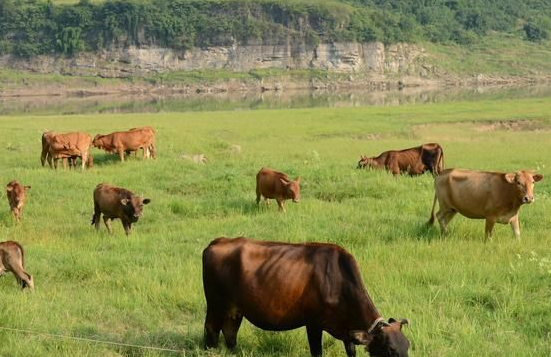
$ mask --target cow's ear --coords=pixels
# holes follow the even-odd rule
[[[7,186],[6,189],[8,192],[13,191],[13,186]]]
[[[542,180],[543,179],[543,175],[541,174],[534,174],[533,176],[534,182],[538,182]]]
[[[289,184],[290,183],[285,180],[281,178],[280,179],[281,183],[285,186],[288,186]]]
[[[148,198],[144,198],[146,199],[143,199],[142,203],[145,204],[147,204],[151,202],[152,201]]]
[[[508,173],[504,175],[506,181],[510,183],[514,183],[515,182],[516,174],[514,173]]]
[[[129,200],[125,198],[124,198],[120,200],[121,204],[123,205],[127,205],[129,202]]]
[[[354,330],[350,332],[350,337],[352,342],[357,345],[367,345],[371,342],[372,336],[371,336],[366,332],[368,331],[358,330]]]
[[[24,190],[26,191],[32,188],[30,187],[32,186],[24,186]]]
[[[297,176],[295,180],[295,181],[297,184],[300,183],[301,178],[298,176]]]

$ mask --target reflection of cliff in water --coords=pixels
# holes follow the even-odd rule
[[[383,91],[338,91],[317,90],[313,91],[269,91],[261,93],[238,92],[210,93],[159,96],[151,95],[107,95],[83,97],[8,97],[0,98],[0,115],[33,114],[70,114],[103,113],[166,112],[237,110],[300,108],[327,107],[347,107],[377,105],[379,106],[458,101],[500,100],[551,96],[551,87],[524,86],[522,87],[485,87],[473,88],[457,87],[430,89],[420,87]]]

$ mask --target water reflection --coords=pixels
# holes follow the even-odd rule
[[[483,87],[473,88],[457,87],[430,89],[419,87],[399,90],[373,91],[350,90],[344,91],[307,90],[297,91],[271,91],[260,93],[241,92],[225,93],[211,93],[168,95],[103,95],[83,97],[50,96],[46,97],[0,97],[0,115],[26,115],[112,113],[167,112],[238,110],[273,109],[327,107],[347,107],[377,105],[377,106],[460,101],[500,100],[551,96],[551,86],[524,86],[522,87]]]

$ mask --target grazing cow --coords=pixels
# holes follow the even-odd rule
[[[104,135],[97,134],[94,138],[92,144],[96,147],[104,150],[110,153],[117,153],[122,161],[124,161],[124,155],[141,148],[143,152],[143,157],[155,157],[155,131],[150,127],[144,127],[142,128],[132,128],[131,130],[123,132],[114,132],[110,134]]]
[[[61,134],[57,134],[52,132],[45,132],[42,136],[42,145],[41,162],[44,167],[46,159],[50,167],[52,167],[52,158],[54,161],[54,167],[57,168],[57,160],[61,158],[63,162],[63,167],[66,168],[68,159],[70,167],[76,167],[76,158],[81,158],[83,170],[86,165],[91,168],[93,161],[89,153],[91,142],[91,137],[88,133],[77,132]]]
[[[207,307],[205,323],[205,348],[217,347],[220,331],[222,331],[228,348],[233,349],[236,345],[237,334],[243,317],[261,329],[275,331],[290,330],[305,326],[312,356],[322,356],[322,332],[326,331],[334,337],[343,341],[347,356],[352,357],[356,354],[355,345],[364,345],[371,355],[377,357],[408,357],[409,342],[401,331],[402,325],[408,323],[406,319],[384,321],[369,296],[363,284],[357,264],[353,256],[337,245],[316,243],[293,244],[257,241],[241,237],[233,239],[222,238],[214,239],[203,252],[203,283]]]
[[[263,168],[256,174],[256,203],[258,206],[262,195],[267,202],[267,199],[275,199],[281,211],[286,212],[284,205],[284,201],[287,199],[292,199],[294,203],[298,203],[300,199],[300,177],[298,177],[293,181],[289,180],[286,174],[267,168]]]
[[[396,175],[406,173],[412,176],[422,174],[427,171],[431,172],[435,176],[442,172],[444,163],[444,155],[442,147],[436,143],[429,143],[421,146],[397,151],[396,150],[386,151],[375,157],[361,156],[357,168],[364,168],[368,167],[375,168],[384,168]]]
[[[471,219],[485,219],[485,238],[491,237],[493,228],[495,223],[510,224],[515,236],[520,239],[519,219],[518,215],[520,207],[524,204],[528,204],[534,201],[534,183],[542,180],[544,175],[534,174],[528,171],[519,171],[515,173],[486,172],[455,169],[449,169],[442,172],[435,180],[435,194],[429,224],[434,224],[436,200],[441,208],[436,215],[439,222],[442,234],[446,233],[447,226],[457,212]]]
[[[18,283],[22,289],[29,287],[31,290],[34,289],[34,283],[31,275],[26,272],[24,268],[24,251],[21,245],[14,241],[7,241],[3,242],[0,242],[0,277],[6,272],[12,272],[15,276]]]
[[[22,215],[23,207],[25,203],[26,193],[32,186],[23,186],[16,181],[17,180],[13,180],[8,183],[6,188],[8,201],[10,206],[11,211],[16,221],[20,221]]]
[[[95,225],[96,230],[99,230],[101,213],[103,213],[103,219],[108,231],[111,232],[109,219],[113,220],[117,218],[121,219],[126,235],[130,233],[132,223],[136,223],[142,214],[143,205],[150,203],[150,199],[137,196],[130,191],[123,188],[116,187],[106,183],[102,183],[97,185],[93,193],[94,203],[94,213],[92,219],[92,225]]]

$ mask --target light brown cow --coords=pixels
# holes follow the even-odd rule
[[[275,199],[280,209],[285,213],[284,202],[287,199],[292,199],[294,203],[298,203],[300,199],[300,177],[298,177],[293,181],[289,180],[286,174],[267,168],[262,168],[256,175],[256,203],[258,206],[262,195],[267,202],[267,199]]]
[[[67,160],[69,160],[69,166],[76,166],[76,158],[81,158],[82,164],[82,169],[86,166],[91,167],[93,162],[89,153],[91,142],[91,137],[88,133],[76,132],[60,134],[50,132],[45,132],[42,136],[42,145],[41,162],[44,167],[46,159],[50,167],[52,167],[52,158],[54,161],[54,167],[57,168],[57,160],[62,159],[64,168],[67,168]]]
[[[446,232],[447,226],[457,212],[469,218],[486,220],[485,231],[486,238],[491,237],[495,223],[510,224],[515,236],[520,239],[519,219],[518,215],[520,207],[524,204],[528,204],[534,202],[534,183],[543,180],[543,175],[525,171],[520,171],[512,173],[488,172],[454,169],[449,169],[442,172],[435,180],[435,195],[429,224],[434,224],[436,200],[441,208],[436,215],[439,222],[442,234]]]
[[[103,216],[104,223],[108,231],[111,232],[111,229],[109,220],[120,218],[127,236],[130,232],[132,223],[136,223],[142,214],[143,205],[150,203],[151,199],[139,197],[129,190],[111,185],[106,183],[102,183],[97,185],[93,192],[94,206],[94,213],[92,219],[92,225],[95,225],[96,230],[99,230],[101,213]]]
[[[18,283],[22,289],[29,287],[30,289],[34,289],[34,283],[31,275],[26,272],[24,268],[24,252],[22,246],[18,243],[14,241],[7,241],[3,242],[0,242],[0,277],[6,272],[12,272],[15,276]]]
[[[368,167],[373,168],[390,170],[395,175],[406,173],[412,176],[422,174],[427,171],[431,172],[435,176],[439,174],[443,169],[444,163],[444,155],[442,147],[436,143],[429,143],[420,146],[402,150],[394,150],[386,151],[375,157],[362,156],[359,161],[357,168],[364,168]]]
[[[11,211],[16,221],[20,221],[26,197],[26,191],[32,187],[30,186],[23,186],[15,180],[11,180],[8,184],[6,188],[8,201],[10,206]]]
[[[124,161],[124,155],[141,148],[143,151],[143,157],[149,157],[150,153],[155,158],[155,145],[154,130],[150,127],[146,127],[142,128],[132,128],[131,130],[123,132],[114,132],[110,134],[104,135],[99,134],[95,136],[92,142],[93,146],[104,150],[110,153],[117,153],[122,161]]]

